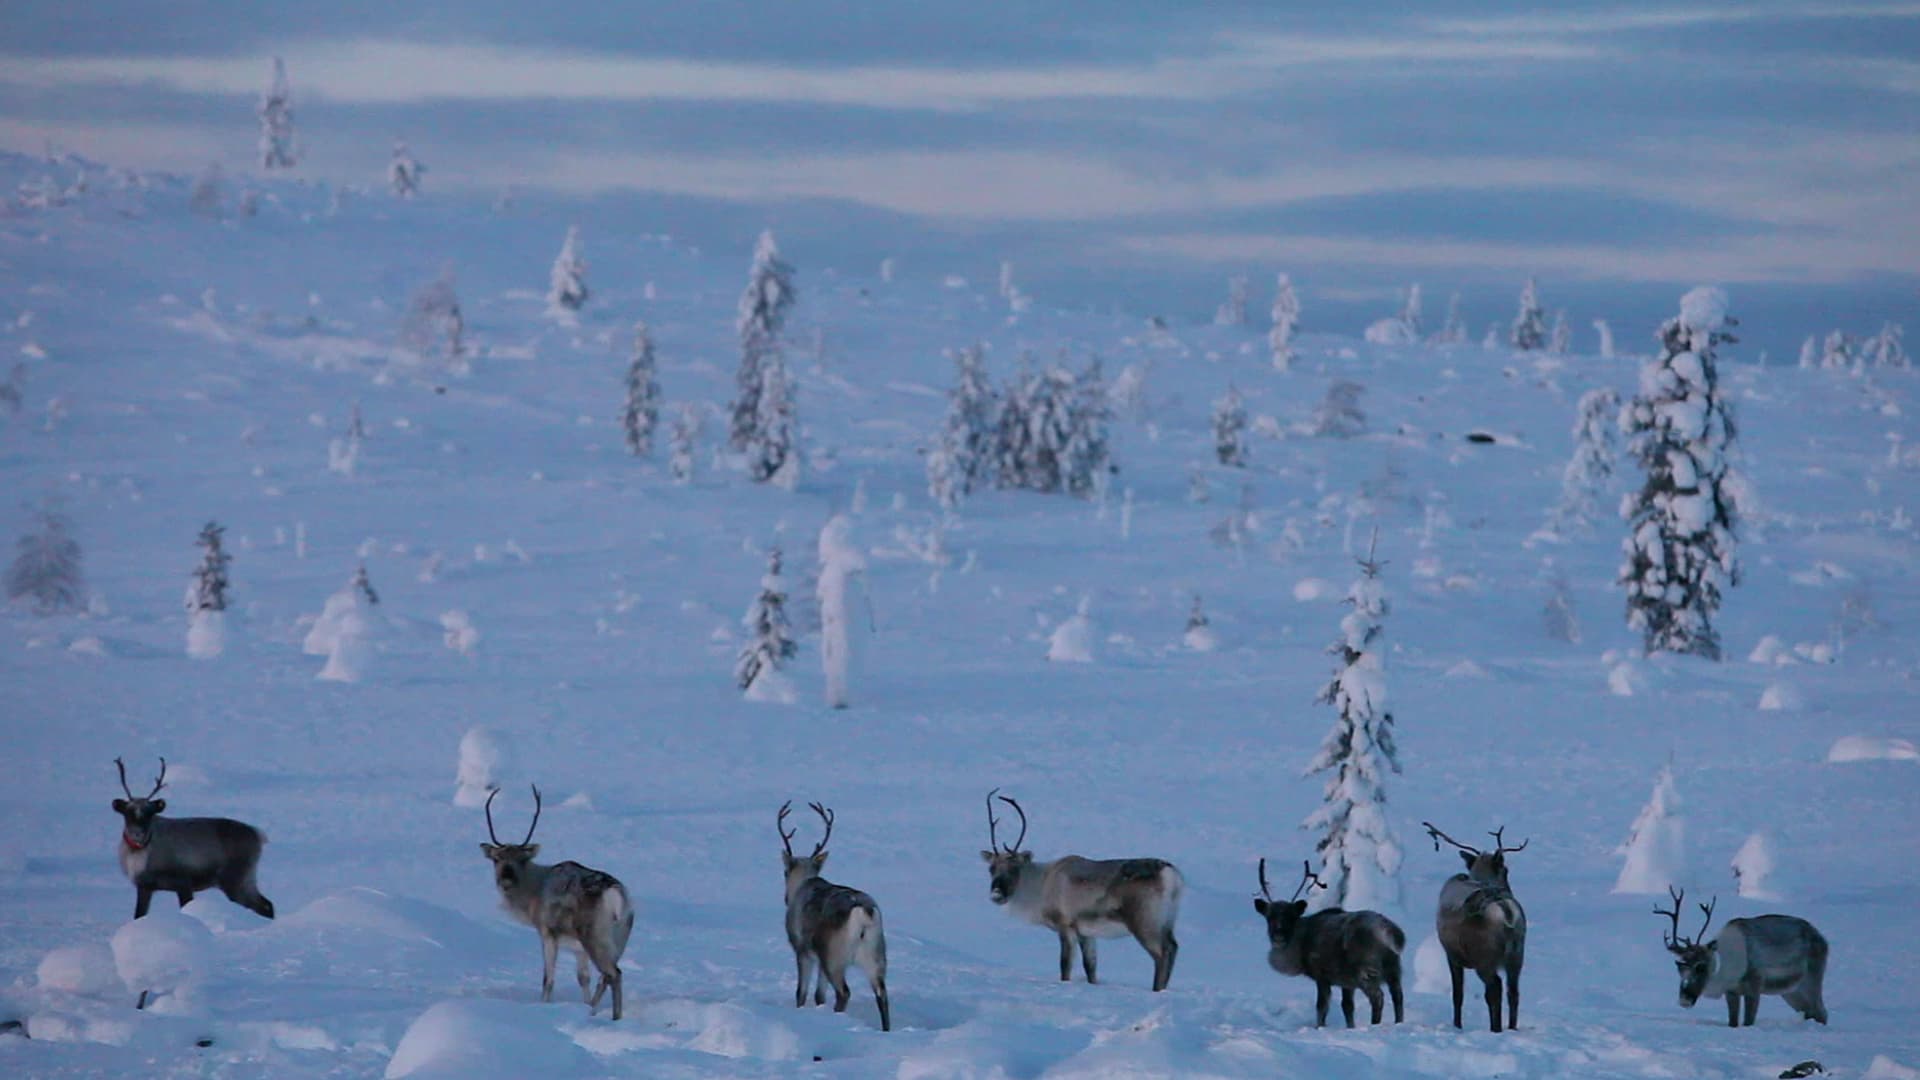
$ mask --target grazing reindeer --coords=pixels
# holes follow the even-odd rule
[[[258,889],[254,875],[267,837],[255,827],[227,818],[165,818],[166,800],[155,798],[164,786],[166,767],[164,757],[153,790],[145,797],[134,797],[128,785],[123,761],[114,759],[126,799],[113,799],[111,808],[123,817],[124,827],[117,851],[122,869],[136,889],[135,919],[147,916],[154,892],[175,892],[183,908],[195,893],[217,886],[230,900],[270,920],[275,916],[274,906]]]
[[[484,855],[493,863],[497,888],[508,914],[537,930],[543,949],[542,1002],[552,1002],[557,952],[564,945],[576,953],[578,985],[593,1015],[609,986],[612,992],[612,1018],[617,1021],[623,1015],[623,982],[619,964],[633,926],[633,911],[625,887],[611,875],[569,860],[545,866],[534,862],[540,846],[531,842],[541,809],[541,795],[534,786],[535,812],[527,834],[520,844],[501,844],[495,832],[489,808],[499,789],[490,792],[484,809],[491,842],[479,845]],[[601,976],[590,994],[589,961]]]
[[[1472,968],[1482,981],[1492,1033],[1502,1032],[1500,996],[1505,973],[1507,1007],[1506,1027],[1517,1028],[1521,972],[1524,961],[1526,922],[1524,910],[1509,888],[1505,854],[1523,851],[1529,840],[1514,848],[1504,847],[1503,828],[1492,832],[1497,848],[1491,854],[1458,842],[1424,821],[1437,851],[1442,840],[1459,850],[1467,871],[1450,877],[1441,890],[1436,920],[1437,933],[1445,951],[1451,979],[1454,1027],[1461,1027],[1465,969]]]
[[[1679,914],[1685,892],[1669,888],[1673,910],[1654,909],[1654,913],[1670,917],[1671,929],[1663,934],[1666,946],[1676,957],[1681,981],[1679,996],[1681,1006],[1691,1009],[1700,997],[1725,997],[1730,1027],[1741,1027],[1741,1004],[1744,1000],[1744,1025],[1754,1025],[1761,994],[1779,994],[1805,1018],[1828,1023],[1822,992],[1829,943],[1808,921],[1792,916],[1773,914],[1729,920],[1713,942],[1698,944],[1708,928],[1716,901],[1698,905],[1703,912],[1703,926],[1694,939],[1679,935]]]
[[[1131,933],[1154,960],[1153,991],[1162,991],[1168,985],[1178,949],[1173,930],[1185,881],[1173,864],[1156,858],[1093,860],[1071,855],[1046,863],[1034,863],[1031,852],[1019,849],[1027,830],[1027,817],[1014,799],[998,795],[1020,815],[1020,835],[1011,846],[1000,847],[992,808],[997,788],[986,798],[991,848],[980,852],[991,873],[990,897],[995,904],[1008,906],[1030,921],[1053,928],[1060,939],[1060,981],[1070,981],[1075,944],[1079,946],[1087,982],[1096,983],[1095,939]]]
[[[787,935],[797,964],[796,1008],[804,1006],[809,980],[814,979],[814,1003],[823,1004],[825,986],[831,984],[835,993],[834,1012],[845,1012],[851,997],[845,974],[849,964],[866,972],[874,993],[883,1031],[890,1031],[890,1007],[886,984],[886,948],[880,910],[871,896],[857,889],[835,884],[821,877],[834,820],[833,812],[818,803],[808,804],[824,821],[825,833],[808,857],[796,857],[790,843],[797,831],[783,828],[792,805],[790,800],[779,811],[775,825],[782,838]]]
[[[1401,957],[1406,934],[1390,919],[1374,911],[1347,912],[1335,906],[1306,917],[1307,901],[1299,897],[1311,886],[1327,887],[1303,860],[1303,880],[1287,903],[1275,901],[1269,890],[1263,857],[1257,867],[1261,894],[1254,899],[1254,909],[1266,919],[1270,946],[1269,965],[1281,975],[1304,975],[1316,982],[1316,1026],[1325,1026],[1333,986],[1341,987],[1341,1008],[1348,1028],[1355,1027],[1354,989],[1364,992],[1371,1006],[1371,1024],[1382,1023],[1383,1004],[1382,985],[1392,997],[1395,1024],[1404,1021]]]

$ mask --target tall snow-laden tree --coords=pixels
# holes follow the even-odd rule
[[[1563,355],[1571,351],[1572,341],[1572,332],[1564,309],[1558,309],[1555,314],[1547,350],[1552,354]]]
[[[625,404],[621,414],[621,422],[627,447],[633,456],[651,455],[655,430],[658,424],[660,392],[656,372],[655,350],[646,323],[640,322],[635,324],[633,352],[625,377]]]
[[[1603,358],[1613,358],[1615,354],[1613,334],[1609,323],[1604,319],[1594,319],[1591,324],[1599,339],[1599,355]]]
[[[566,234],[563,246],[551,268],[549,290],[547,296],[550,311],[558,313],[576,312],[583,306],[590,294],[585,279],[586,263],[580,252],[579,230],[577,226],[570,226]]]
[[[1215,324],[1225,326],[1244,326],[1247,321],[1247,308],[1249,293],[1248,279],[1243,276],[1235,276],[1229,280],[1228,298],[1216,311]]]
[[[1852,337],[1839,329],[1829,332],[1824,341],[1819,364],[1821,368],[1831,370],[1846,370],[1854,368],[1857,362],[1857,347]]]
[[[1622,511],[1630,526],[1619,581],[1626,588],[1628,625],[1642,632],[1646,651],[1694,654],[1718,660],[1721,646],[1711,622],[1721,603],[1723,587],[1739,584],[1735,545],[1736,508],[1729,459],[1736,427],[1718,386],[1715,347],[1732,340],[1725,293],[1701,286],[1682,297],[1680,314],[1662,325],[1658,337],[1663,351],[1642,370],[1638,395],[1622,408],[1619,422],[1631,453],[1646,473],[1642,489],[1623,500]]]
[[[1536,350],[1544,348],[1548,344],[1546,317],[1538,296],[1537,283],[1533,278],[1528,278],[1521,295],[1518,312],[1511,326],[1509,339],[1514,348],[1525,350]]]
[[[1245,467],[1248,460],[1246,437],[1248,419],[1243,398],[1236,386],[1230,383],[1226,393],[1214,402],[1212,425],[1217,459],[1222,466]]]
[[[952,354],[957,369],[955,385],[948,392],[949,407],[937,444],[929,454],[927,464],[929,493],[941,506],[952,510],[980,485],[993,479],[995,426],[997,419],[997,399],[985,366],[983,348],[976,344]]]
[[[1815,335],[1810,334],[1805,337],[1799,352],[1798,365],[1801,369],[1813,369],[1820,366],[1820,350],[1817,344]]]
[[[1316,700],[1334,707],[1338,718],[1303,775],[1326,775],[1322,806],[1306,819],[1302,827],[1320,834],[1315,850],[1325,888],[1315,899],[1322,905],[1357,909],[1396,907],[1399,899],[1398,872],[1402,853],[1386,813],[1385,777],[1400,770],[1384,680],[1382,620],[1388,611],[1388,599],[1371,546],[1366,558],[1360,561],[1361,574],[1347,593],[1348,614],[1343,618],[1339,637],[1328,649],[1341,666]]]
[[[776,547],[769,552],[767,570],[761,581],[761,589],[741,621],[748,633],[748,641],[738,656],[735,669],[736,684],[744,691],[751,691],[756,683],[769,674],[777,674],[787,661],[797,655],[797,647],[785,609],[787,595],[782,574],[781,551]]]
[[[849,703],[849,681],[854,655],[850,590],[862,581],[866,565],[865,554],[854,540],[851,521],[844,515],[834,515],[823,528],[818,539],[819,570],[818,585],[822,632],[822,660],[827,704],[834,708],[846,708]]]
[[[790,491],[797,487],[800,459],[797,448],[798,428],[792,382],[781,350],[776,343],[765,351],[758,366],[761,380],[756,397],[757,410],[752,435],[746,447],[747,470],[750,478],[757,482],[771,482]]]
[[[1359,403],[1366,389],[1363,385],[1346,379],[1338,379],[1330,385],[1323,400],[1316,409],[1313,419],[1313,431],[1315,435],[1345,438],[1360,434],[1365,430],[1365,414]]]
[[[209,522],[202,529],[196,542],[202,553],[201,560],[192,575],[185,600],[189,619],[187,654],[197,659],[217,658],[225,649],[224,613],[227,607],[228,569],[231,558],[223,549],[224,530],[216,522]]]
[[[1624,863],[1612,891],[1617,894],[1662,894],[1673,884],[1684,879],[1686,871],[1684,824],[1680,802],[1670,765],[1658,773],[1652,795],[1632,825],[1629,836],[1615,852],[1624,857]]]
[[[273,75],[269,88],[259,101],[257,111],[260,124],[259,151],[262,168],[268,170],[293,168],[297,161],[290,92],[284,60],[275,56],[273,63]]]
[[[1620,402],[1618,394],[1610,388],[1599,388],[1585,393],[1578,402],[1576,422],[1573,428],[1574,451],[1564,471],[1561,500],[1554,514],[1555,527],[1563,531],[1587,529],[1598,514],[1598,496],[1605,491],[1612,476],[1618,452],[1615,437]]]
[[[1378,320],[1368,326],[1364,333],[1364,339],[1370,343],[1388,345],[1406,345],[1416,343],[1419,339],[1422,303],[1420,286],[1414,283],[1404,296],[1401,310],[1394,316]]]
[[[1000,487],[1022,488],[1031,486],[1028,473],[1034,455],[1031,418],[1043,388],[1042,376],[1033,370],[1030,354],[1022,352],[1014,376],[1009,380],[997,415],[994,470],[996,481]]]
[[[1300,305],[1289,275],[1281,272],[1277,279],[1276,295],[1271,309],[1272,327],[1268,336],[1268,340],[1273,366],[1278,370],[1288,370],[1295,355],[1291,345],[1300,318]]]
[[[729,443],[737,450],[746,450],[754,438],[760,413],[759,398],[764,378],[760,368],[768,356],[778,350],[778,339],[787,314],[796,300],[792,267],[781,259],[771,230],[766,230],[758,238],[746,288],[739,302],[736,325],[741,348],[741,360],[736,375],[736,396],[731,405]]]
[[[425,166],[411,155],[406,143],[396,140],[393,145],[392,156],[388,170],[388,181],[394,196],[404,199],[411,199],[419,193]]]
[[[1903,327],[1897,323],[1885,322],[1881,330],[1867,343],[1866,352],[1873,366],[1883,368],[1907,368],[1912,365],[1902,343]]]
[[[5,575],[5,587],[8,601],[29,601],[37,615],[50,615],[65,611],[77,612],[86,608],[87,596],[81,547],[70,534],[70,524],[65,515],[48,507],[37,512],[38,528],[18,538],[16,554]]]
[[[1103,491],[1109,475],[1111,458],[1109,427],[1111,413],[1101,360],[1095,356],[1072,381],[1067,404],[1068,430],[1061,454],[1064,485],[1069,493],[1086,497],[1094,496]]]
[[[1468,331],[1462,312],[1462,298],[1460,293],[1454,292],[1450,297],[1442,327],[1429,337],[1430,343],[1444,345],[1454,345],[1466,343]]]

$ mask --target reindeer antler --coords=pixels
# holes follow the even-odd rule
[[[1693,944],[1681,938],[1679,932],[1679,914],[1684,898],[1684,890],[1675,891],[1671,884],[1668,889],[1674,905],[1672,910],[1661,909],[1655,906],[1653,910],[1655,914],[1668,916],[1671,921],[1671,931],[1663,931],[1663,941],[1670,950],[1678,951],[1686,945]]]
[[[776,828],[781,837],[786,854],[790,859],[793,855],[791,841],[797,833],[797,828],[790,831],[784,828],[785,821],[791,811],[792,802],[788,799],[778,811],[776,822]]]
[[[123,760],[117,756],[114,760],[119,776],[119,781],[128,799],[131,800],[135,798],[132,794],[127,782],[126,772]]]
[[[825,827],[825,834],[812,853],[812,857],[818,857],[824,852],[831,835],[834,822],[834,813],[817,802],[811,802],[810,806],[823,820]]]
[[[530,784],[535,804],[534,815],[525,838],[522,842],[522,846],[530,844],[542,810],[541,794],[537,786]]]
[[[160,771],[153,788],[146,798],[151,799],[165,786],[166,762],[164,757],[160,757]]]
[[[1298,900],[1301,893],[1309,888],[1311,884],[1324,890],[1329,887],[1310,869],[1310,860],[1303,860],[1303,878],[1300,885],[1296,889],[1289,901]]]
[[[1028,826],[1027,818],[1019,804],[1012,797],[1001,795],[1000,800],[1011,806],[1019,816],[1021,824],[1020,831],[1014,843],[1007,849],[1009,853],[1016,853],[1021,849]]]
[[[490,809],[494,799],[498,794],[500,789],[496,786],[489,789],[489,793],[484,808],[490,839],[495,846],[501,846],[496,833]]]
[[[1262,857],[1258,864],[1258,876],[1261,894],[1269,903],[1273,902],[1265,872],[1266,859]]]
[[[1504,825],[1490,833],[1496,840],[1496,854],[1511,853],[1516,853],[1523,850],[1530,842],[1530,837],[1522,842],[1518,847],[1509,848],[1504,846],[1502,835],[1504,831]]]
[[[1434,843],[1434,850],[1439,851],[1441,840],[1463,851],[1476,855],[1484,854],[1479,849],[1462,843],[1452,838],[1440,830],[1430,822],[1422,821],[1423,825],[1427,830]]]
[[[1695,940],[1704,940],[1707,928],[1710,924],[1714,908],[1717,904],[1717,894],[1709,903],[1696,905],[1703,911],[1704,917],[1702,927]]]

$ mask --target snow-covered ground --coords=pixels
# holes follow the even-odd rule
[[[1757,369],[1735,345],[1721,359],[1749,482],[1740,584],[1721,613],[1726,662],[1639,658],[1613,582],[1621,527],[1607,516],[1590,536],[1544,538],[1583,392],[1637,386],[1637,360],[1361,342],[1357,328],[1314,324],[1310,268],[1292,267],[1307,305],[1292,372],[1273,371],[1261,327],[1176,326],[1008,304],[987,287],[994,253],[952,270],[978,287],[821,266],[791,248],[802,296],[786,331],[807,455],[797,492],[753,484],[717,457],[725,416],[707,415],[690,486],[625,451],[617,418],[633,322],[652,328],[666,405],[723,406],[732,390],[733,319],[750,249],[692,252],[612,203],[502,205],[273,186],[252,217],[189,214],[187,180],[88,172],[88,190],[50,208],[14,200],[0,216],[0,348],[25,364],[23,409],[0,413],[0,522],[9,541],[31,526],[27,503],[61,498],[83,546],[95,609],[87,616],[0,615],[0,1021],[22,1021],[29,1039],[0,1034],[4,1075],[1265,1076],[1763,1077],[1813,1058],[1835,1075],[1896,1077],[1920,1063],[1912,953],[1920,937],[1920,743],[1914,374]],[[1408,1022],[1395,1030],[1312,1030],[1312,985],[1272,974],[1251,897],[1257,857],[1284,867],[1307,855],[1322,783],[1299,775],[1334,718],[1319,704],[1355,551],[1379,527],[1388,682],[1404,774],[1387,779],[1411,960],[1430,937],[1434,895],[1459,862],[1424,843],[1423,818],[1465,838],[1504,824],[1531,924],[1519,1031],[1492,1036],[1472,987],[1466,1031],[1453,1030],[1431,947],[1409,966]],[[1144,372],[1142,403],[1115,422],[1119,471],[1103,503],[1015,492],[978,495],[947,520],[926,495],[923,461],[953,368],[941,352],[980,339],[999,378],[1023,351],[1102,356],[1109,377]],[[1629,827],[1670,764],[1689,901],[1719,894],[1718,919],[1778,910],[1810,918],[1832,942],[1824,1028],[1765,998],[1757,1028],[1728,1030],[1718,1001],[1683,1012],[1651,897],[1613,892]],[[1149,959],[1125,939],[1105,945],[1099,986],[1057,983],[1052,935],[1012,921],[987,899],[983,794],[998,785],[1023,801],[1036,855],[1164,856],[1188,881],[1171,991],[1148,993]],[[627,1019],[588,1018],[563,965],[559,1003],[538,1004],[539,945],[497,908],[476,793],[491,781],[503,834],[525,827],[531,781],[546,793],[542,858],[578,860],[619,876],[639,909],[627,955]],[[871,892],[885,910],[895,1031],[884,1034],[859,976],[850,1013],[792,1009],[774,811],[787,798],[825,801],[839,814],[828,876]],[[280,916],[268,923],[211,892],[150,930],[123,932],[134,898],[116,863],[115,755],[140,783],[165,755],[170,814],[236,816],[269,834],[258,880]],[[783,547],[799,644],[795,705],[745,702],[731,679],[741,625],[774,543]],[[819,528],[841,512],[867,565],[854,589],[850,709],[826,708],[813,584]],[[421,365],[396,345],[408,295],[451,264],[467,321],[471,374]],[[182,592],[207,520],[226,525],[233,589],[223,656],[190,660]],[[362,563],[376,591],[353,681],[316,679],[330,659],[302,651],[315,617]],[[570,326],[546,313],[547,268],[569,224],[578,224],[591,297]],[[1208,413],[1231,379],[1253,415],[1249,469],[1216,466]],[[1364,435],[1311,437],[1313,410],[1336,378],[1363,383]],[[1767,836],[1776,901],[1738,897],[1730,861],[1754,832]],[[1550,636],[1542,609],[1563,574],[1578,644]],[[1,157],[4,191],[77,167]],[[350,470],[328,467],[357,402],[368,431]],[[1197,592],[1218,647],[1181,640]],[[1622,348],[1651,349],[1651,327],[1619,328]]]

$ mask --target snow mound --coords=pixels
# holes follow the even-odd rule
[[[37,982],[41,988],[79,995],[102,995],[116,993],[121,985],[113,952],[107,946],[96,943],[58,947],[47,953],[36,969]]]
[[[791,680],[778,670],[768,667],[762,669],[743,695],[745,700],[765,704],[795,704],[798,699],[798,692]]]
[[[1079,613],[1065,620],[1056,627],[1050,638],[1047,658],[1054,662],[1091,663],[1094,659],[1094,629],[1090,619],[1085,613]]]
[[[484,806],[490,792],[502,784],[504,768],[508,758],[507,748],[501,736],[485,727],[474,727],[462,736],[459,748],[454,805],[469,808]]]
[[[1189,628],[1183,636],[1183,643],[1187,649],[1197,652],[1213,652],[1219,647],[1219,638],[1210,625],[1202,625]]]
[[[548,1076],[581,1074],[592,1069],[592,1057],[556,1025],[562,1007],[534,1007],[506,1002],[471,999],[436,1003],[415,1019],[402,1036],[384,1072],[384,1077],[456,1078],[464,1080],[480,1076]]]
[[[1616,696],[1631,697],[1645,689],[1645,678],[1641,671],[1630,661],[1623,661],[1610,668],[1607,680],[1609,691]]]
[[[1728,298],[1724,291],[1716,287],[1698,286],[1683,295],[1680,302],[1680,318],[1683,325],[1696,332],[1705,332],[1719,329],[1725,324],[1728,310]]]
[[[401,940],[418,940],[471,954],[480,951],[492,934],[487,928],[454,911],[420,900],[394,896],[373,888],[355,886],[331,892],[279,920],[279,928],[343,930]]]
[[[1863,1080],[1920,1080],[1920,1069],[1903,1065],[1884,1055],[1876,1055],[1863,1075]]]
[[[1333,584],[1324,579],[1310,577],[1302,579],[1293,586],[1293,595],[1295,600],[1301,602],[1309,602],[1321,600],[1335,594],[1337,590]]]
[[[1463,660],[1447,669],[1444,674],[1445,678],[1461,679],[1465,678],[1484,679],[1490,677],[1486,669],[1471,659]]]
[[[1444,947],[1436,934],[1429,934],[1416,949],[1413,961],[1414,982],[1412,988],[1415,993],[1449,994],[1451,990],[1450,977]]]
[[[1772,683],[1764,690],[1757,706],[1762,711],[1772,711],[1795,710],[1803,707],[1805,701],[1799,690],[1789,683]]]
[[[224,612],[215,610],[195,611],[190,618],[187,638],[186,653],[190,659],[217,659],[224,653],[226,644]]]
[[[1777,635],[1766,635],[1756,645],[1747,658],[1749,662],[1759,664],[1785,665],[1796,662],[1791,651]]]
[[[200,920],[157,906],[147,916],[126,923],[114,933],[111,949],[117,971],[127,989],[136,994],[144,992],[163,993],[196,986],[208,970],[214,938],[212,933]]]
[[[1851,735],[1838,738],[1830,749],[1826,759],[1829,763],[1849,763],[1865,761],[1890,760],[1920,761],[1920,749],[1912,742],[1903,738]]]
[[[456,609],[445,612],[440,617],[440,622],[444,632],[443,641],[448,648],[462,655],[471,655],[481,636],[465,611]]]

